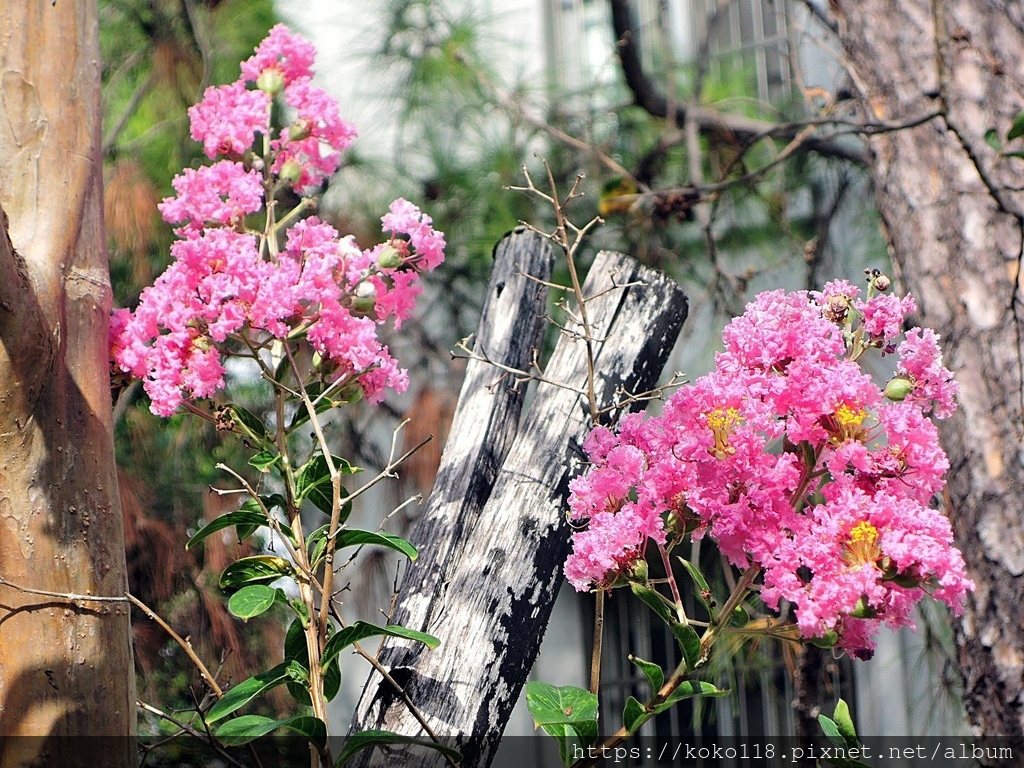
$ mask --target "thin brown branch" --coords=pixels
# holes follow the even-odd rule
[[[633,95],[636,104],[655,117],[667,118],[669,106],[667,97],[659,92],[644,70],[636,31],[633,26],[630,0],[610,0],[614,33],[618,42],[619,60],[626,83]],[[748,143],[767,135],[777,135],[781,138],[790,138],[800,129],[788,124],[773,124],[769,122],[720,112],[702,106],[676,105],[673,123],[684,126],[689,115],[701,132],[727,132],[743,143]],[[863,148],[848,146],[826,137],[815,137],[808,138],[803,144],[806,148],[819,154],[844,160],[866,166],[869,159]]]
[[[208,743],[222,757],[230,764],[238,768],[246,768],[246,766],[236,760],[214,739],[207,734],[198,730],[192,726],[157,708],[137,699],[136,703],[137,707],[171,723],[180,729],[180,731]]]
[[[218,699],[222,697],[223,693],[215,678],[195,652],[190,643],[184,639],[157,614],[141,601],[127,592],[124,598],[143,611],[148,617],[154,621],[182,648],[199,671],[201,676],[209,686]]]

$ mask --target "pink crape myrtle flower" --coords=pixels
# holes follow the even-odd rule
[[[191,127],[190,132],[193,139],[203,144],[205,154],[212,159],[220,155],[241,156],[252,147],[257,134],[267,134],[269,130],[271,97],[260,90],[247,90],[244,83],[237,82],[227,85],[207,88],[202,101],[188,110]]]
[[[906,315],[916,309],[912,297],[874,296],[876,282],[864,300],[848,281],[832,281],[819,293],[772,291],[760,294],[726,328],[714,371],[672,394],[658,417],[628,416],[616,431],[597,426],[583,444],[592,466],[569,484],[568,514],[575,532],[565,573],[577,590],[607,589],[644,576],[638,565],[649,545],[667,546],[687,535],[712,538],[728,560],[741,569],[755,564],[762,572],[761,598],[770,610],[791,610],[804,637],[829,639],[855,655],[870,656],[878,627],[911,625],[912,607],[927,593],[959,610],[972,587],[946,517],[928,505],[943,488],[948,463],[928,411],[945,418],[955,407],[956,384],[943,365],[934,333],[914,328],[899,346],[898,375],[906,380],[891,398],[855,362],[868,349],[895,350]]]
[[[358,386],[369,402],[379,402],[388,390],[404,391],[409,379],[378,335],[382,325],[390,322],[397,329],[412,316],[422,274],[443,262],[445,241],[426,214],[404,199],[395,201],[383,219],[384,242],[366,249],[315,216],[256,232],[248,225],[273,226],[272,218],[256,219],[284,183],[301,192],[316,185],[338,168],[342,152],[355,138],[355,128],[341,117],[336,102],[310,82],[315,51],[309,43],[279,24],[244,65],[236,83],[207,89],[202,102],[189,111],[192,135],[210,158],[228,157],[206,167],[185,170],[172,182],[176,193],[158,206],[165,220],[177,226],[170,267],[142,294],[135,311],[117,310],[111,319],[110,348],[114,367],[141,379],[155,413],[168,417],[190,401],[214,396],[225,384],[225,358],[229,355],[249,355],[273,341],[308,344],[320,357],[320,370],[330,381]],[[295,119],[279,133],[270,126],[271,101],[279,95]],[[278,208],[278,221],[289,221]],[[276,245],[283,234],[284,249]]]
[[[166,199],[157,206],[167,223],[181,223],[183,229],[199,230],[207,223],[226,225],[233,225],[244,220],[245,215],[258,211],[263,205],[263,182],[256,170],[248,170],[240,163],[225,160],[196,169],[186,169],[171,182],[178,196]]]
[[[270,30],[267,37],[257,46],[254,55],[241,64],[242,78],[246,81],[255,83],[263,73],[269,70],[275,70],[282,76],[285,86],[298,79],[309,77],[312,73],[312,66],[315,60],[316,52],[315,47],[299,35],[291,32],[285,24],[278,24]]]

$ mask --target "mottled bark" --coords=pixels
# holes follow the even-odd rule
[[[81,595],[123,596],[126,586],[122,524],[114,465],[106,339],[110,299],[103,228],[99,90],[100,72],[96,2],[19,2],[0,5],[0,133],[0,255],[0,574],[7,584],[0,584],[0,736],[37,736],[36,740],[0,739],[0,765],[21,765],[33,756],[49,765],[125,766],[135,763],[129,735],[135,732],[134,680],[127,605],[35,595],[10,586]],[[103,743],[69,737],[118,736]]]
[[[871,138],[877,201],[901,281],[917,298],[920,322],[941,332],[947,361],[961,385],[960,411],[939,427],[951,464],[948,499],[955,533],[977,586],[957,630],[967,709],[973,725],[984,735],[1011,735],[1018,749],[1024,747],[1024,558],[1024,445],[1020,273],[1024,203],[1021,184],[1024,160],[994,151],[984,136],[992,128],[1004,139],[1015,115],[1024,107],[1024,5],[1012,0],[855,0],[838,0],[839,32],[868,116],[895,119],[920,115],[926,108],[937,107],[943,116],[919,127]],[[1019,139],[1007,149],[1024,149]]]

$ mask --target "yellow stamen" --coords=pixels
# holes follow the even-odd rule
[[[844,545],[843,559],[846,564],[852,567],[867,564],[875,564],[883,556],[878,543],[879,531],[875,526],[866,521],[861,521],[850,530],[848,539]]]
[[[714,447],[709,451],[717,458],[724,458],[735,453],[735,449],[728,445],[729,437],[734,427],[743,421],[738,409],[733,407],[724,409],[719,408],[709,412],[706,416],[707,423],[714,435]]]
[[[836,408],[831,418],[831,426],[829,430],[833,436],[833,440],[837,445],[849,440],[863,442],[867,437],[867,430],[862,426],[868,415],[868,411],[862,408],[854,408],[844,403]]]

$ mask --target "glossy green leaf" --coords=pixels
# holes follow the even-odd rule
[[[447,746],[424,739],[399,735],[393,732],[378,730],[366,730],[352,735],[345,739],[344,745],[335,762],[334,768],[342,768],[354,755],[363,750],[378,746],[413,745],[436,750],[444,754],[457,763],[461,761],[462,755],[458,751]]]
[[[219,516],[198,530],[185,545],[187,550],[215,532],[234,526],[239,526],[238,534],[240,539],[244,539],[260,526],[267,525],[267,518],[259,508],[255,501],[249,500],[240,509]],[[243,531],[249,531],[244,536]]]
[[[680,701],[700,696],[718,698],[728,695],[729,691],[720,689],[710,683],[699,681],[684,680],[664,701],[653,709],[656,714],[665,711]]]
[[[354,529],[342,529],[337,536],[337,548],[360,545],[371,545],[387,547],[401,553],[413,561],[418,557],[418,552],[415,547],[399,536],[382,532],[376,532]]]
[[[1020,112],[1016,116],[1007,134],[1007,141],[1011,141],[1024,135],[1024,112]]]
[[[288,666],[285,662],[271,669],[249,678],[241,682],[228,690],[224,694],[211,708],[205,715],[205,720],[209,723],[213,723],[236,711],[260,695],[284,683],[289,679]]]
[[[304,403],[300,401],[296,410],[287,428],[289,432],[302,425],[310,420],[309,412]],[[314,403],[314,411],[319,414],[331,409],[334,403],[328,396]],[[313,391],[307,386],[307,390],[311,398],[315,398]]]
[[[993,149],[997,152],[1001,151],[1002,145],[998,133],[993,127],[985,132],[984,137],[985,142]]]
[[[297,664],[304,670],[308,670],[309,663],[308,654],[303,622],[301,618],[293,621],[286,633],[285,644],[284,648],[286,661],[291,661]],[[335,664],[323,670],[324,681],[323,686],[324,697],[328,701],[333,701],[340,689],[342,678],[340,666]],[[293,681],[288,683],[288,689],[292,696],[300,703],[307,706],[312,703],[308,691],[308,671],[306,671],[307,683],[301,683]],[[329,631],[333,631],[333,626]]]
[[[819,714],[817,718],[823,732],[832,744],[839,748],[844,749],[847,747],[846,742],[834,721],[823,714]]]
[[[387,636],[414,640],[422,643],[431,649],[436,648],[440,643],[439,639],[431,635],[396,625],[381,627],[357,620],[354,624],[337,631],[326,643],[321,660],[324,666],[329,665],[342,649],[364,639],[374,636]]]
[[[709,585],[705,578],[695,564],[683,558],[679,557],[678,559],[692,580],[697,589],[696,596],[710,613],[711,609],[711,602],[710,600],[711,590]]]
[[[263,613],[269,609],[278,598],[279,590],[270,587],[262,584],[255,584],[244,587],[230,597],[228,604],[228,608],[231,613],[241,619],[247,620]]]
[[[598,720],[598,697],[584,689],[573,686],[558,687],[539,681],[532,681],[526,684],[527,706],[533,717],[535,726],[541,726],[547,724],[574,724],[582,720]]]
[[[653,717],[655,713],[652,711],[647,711],[641,703],[631,695],[627,700],[623,713],[623,727],[631,734],[636,733],[642,725]]]
[[[323,512],[331,515],[333,507],[333,491],[330,474],[326,458],[323,454],[318,454],[296,472],[296,494],[299,500],[308,499]],[[352,474],[361,471],[345,460],[335,456],[333,458],[336,468],[341,475]],[[351,503],[346,503],[342,509],[342,520],[346,520],[351,511]],[[346,495],[344,489],[341,490],[342,497]]]
[[[533,717],[535,724],[557,740],[563,764],[569,766],[573,761],[574,745],[591,746],[598,739],[598,697],[588,691],[574,686],[556,687],[540,681],[532,681],[526,685],[527,705]]]
[[[327,742],[327,728],[323,721],[313,716],[295,716],[280,720],[257,715],[246,715],[224,722],[215,732],[216,737],[224,746],[236,746],[248,743],[279,728],[285,728],[302,736],[319,750],[325,750]]]
[[[843,699],[839,699],[835,708],[833,715],[834,722],[839,732],[851,748],[855,748],[859,745],[859,741],[848,705]]]
[[[262,444],[267,434],[266,428],[263,421],[242,406],[235,405],[231,405],[230,408],[233,417],[238,423],[242,430],[259,443]]]
[[[220,580],[220,587],[227,590],[238,589],[249,584],[267,584],[276,580],[282,576],[294,576],[293,566],[286,560],[280,557],[272,555],[257,555],[242,558],[228,565],[222,573]]]
[[[732,626],[737,627],[745,627],[750,621],[750,614],[743,605],[737,605],[733,611],[731,622]]]
[[[672,620],[669,625],[671,631],[681,649],[688,668],[691,670],[695,669],[699,660],[701,652],[701,642],[699,637],[693,627],[688,624],[683,624]]]
[[[319,566],[325,555],[327,542],[327,536],[330,526],[326,524],[314,530],[306,539],[307,553],[308,562],[313,569]]]
[[[674,611],[660,594],[649,588],[635,582],[631,582],[630,587],[633,594],[655,612],[661,619],[667,623],[676,620]]]
[[[279,461],[280,456],[276,451],[264,450],[251,457],[248,461],[249,464],[262,472],[267,472]]]
[[[657,693],[664,684],[664,672],[659,665],[652,663],[630,654],[627,659],[635,665],[645,674],[652,689],[652,695]]]

